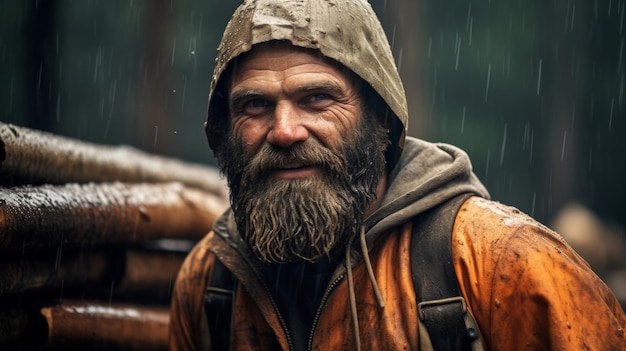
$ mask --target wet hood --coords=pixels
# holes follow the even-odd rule
[[[469,193],[489,199],[489,194],[484,186],[473,172],[469,157],[464,151],[451,145],[440,143],[434,144],[418,139],[407,137],[405,149],[399,162],[393,173],[389,175],[388,183],[389,187],[378,210],[373,213],[365,222],[368,244],[372,244],[376,237],[387,230],[410,220],[415,216],[436,206],[460,194]]]

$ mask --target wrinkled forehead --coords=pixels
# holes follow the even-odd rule
[[[260,59],[284,60],[290,53],[295,53],[304,54],[300,57],[309,57],[311,63],[326,65],[334,69],[345,78],[357,87],[362,87],[362,79],[349,69],[334,59],[324,56],[320,50],[314,49],[304,48],[292,45],[290,42],[276,40],[253,45],[251,50],[241,54],[232,60],[223,77],[226,86],[230,86],[233,77],[241,67],[253,64],[257,64]]]

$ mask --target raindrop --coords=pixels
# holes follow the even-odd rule
[[[507,138],[507,133],[508,125],[509,124],[505,123],[504,128],[504,133],[503,140],[501,148],[500,163],[500,165],[502,165],[505,151]]]
[[[57,122],[60,121],[60,113],[61,97],[61,93],[59,93],[57,94],[56,105],[56,120]]]
[[[526,149],[530,133],[530,123],[529,121],[525,124],[524,129],[524,131],[522,149],[524,150]]]
[[[95,66],[94,70],[94,74],[93,79],[94,83],[96,83],[98,74],[98,71],[101,64],[102,56],[102,48],[100,45],[97,50],[96,58],[94,66]]]
[[[181,102],[181,113],[184,112],[185,102],[186,89],[187,79],[185,75],[183,78],[183,90]]]
[[[532,164],[533,159],[533,155],[534,137],[534,131],[531,131],[530,138],[530,145],[529,160],[529,164]]]
[[[620,106],[622,105],[622,101],[624,90],[624,75],[622,75],[622,79],[621,79],[619,91],[618,96],[618,106]]]
[[[455,70],[458,70],[459,58],[460,54],[461,44],[462,39],[460,36],[458,39],[456,51],[456,57]]]
[[[612,123],[614,108],[614,99],[611,100],[611,105],[609,119],[609,124],[608,128],[611,129],[612,127]]]
[[[570,23],[570,32],[573,32],[573,28],[575,15],[575,11],[576,9],[575,4],[572,4],[572,9]],[[568,16],[569,14],[569,1],[568,3]]]
[[[490,84],[491,72],[491,64],[489,64],[488,67],[487,79],[485,91],[485,96],[484,101],[486,102],[488,98],[488,93]]]
[[[154,134],[154,138],[153,147],[156,148],[158,136],[158,126],[154,126],[155,131]]]
[[[564,159],[565,148],[567,136],[567,131],[565,130],[564,132],[562,144],[561,161],[565,160]]]
[[[174,38],[173,41],[172,51],[171,58],[171,65],[173,68],[175,59],[176,41],[176,38]]]
[[[109,296],[109,306],[111,305],[113,298],[113,294],[115,282],[113,279],[111,282],[111,284]]]
[[[58,247],[57,250],[55,262],[55,271],[57,271],[60,269],[61,257],[62,259],[63,236],[61,239],[61,242]]]
[[[537,96],[539,96],[540,92],[541,81],[542,73],[542,59],[540,59],[539,62],[538,78],[537,83]]]
[[[471,46],[472,44],[473,25],[473,15],[470,19],[469,34],[468,46]]]
[[[39,90],[41,87],[42,71],[43,61],[40,63],[38,77],[37,89]]]
[[[531,211],[530,213],[531,217],[534,217],[535,208],[536,204],[536,192],[533,192],[533,195],[531,207]]]
[[[466,106],[463,106],[462,118],[461,125],[461,134],[463,134],[464,133],[464,129],[466,113]]]

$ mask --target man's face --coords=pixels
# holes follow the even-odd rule
[[[315,261],[325,256],[333,256],[361,226],[364,212],[375,196],[377,186],[384,172],[384,155],[387,139],[385,131],[372,116],[364,116],[358,85],[333,62],[309,51],[282,44],[266,44],[258,47],[239,62],[232,74],[229,92],[230,136],[219,160],[230,185],[232,205],[239,230],[259,259],[269,262],[288,262],[300,259]]]
[[[350,136],[350,131],[355,130],[362,112],[360,96],[354,82],[341,72],[338,66],[320,56],[308,51],[284,44],[270,43],[258,47],[248,56],[240,62],[232,77],[229,102],[231,114],[232,132],[244,141],[246,153],[251,154],[255,152],[264,144],[285,148],[310,139],[315,139],[327,148],[336,150],[342,142]],[[296,165],[273,170],[272,177],[279,179],[300,179],[320,174],[324,170],[308,165]]]

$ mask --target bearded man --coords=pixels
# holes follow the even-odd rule
[[[365,0],[295,0],[289,1],[249,0],[238,8],[223,34],[211,87],[206,134],[230,188],[231,208],[216,223],[214,229],[191,251],[177,278],[172,301],[170,338],[172,350],[314,350],[475,349],[508,350],[524,348],[570,350],[576,349],[623,350],[626,316],[611,292],[559,236],[519,211],[493,202],[473,172],[466,154],[453,146],[430,143],[404,136],[408,119],[406,98],[386,37],[372,9]],[[434,290],[446,290],[428,271],[437,271],[447,266],[459,296],[430,301],[417,286],[435,286]],[[449,302],[461,311],[461,328],[431,330],[430,306],[446,310]],[[444,235],[450,248],[441,258],[429,233],[439,231],[440,223],[451,223]],[[227,298],[220,311],[210,307],[218,295]]]

